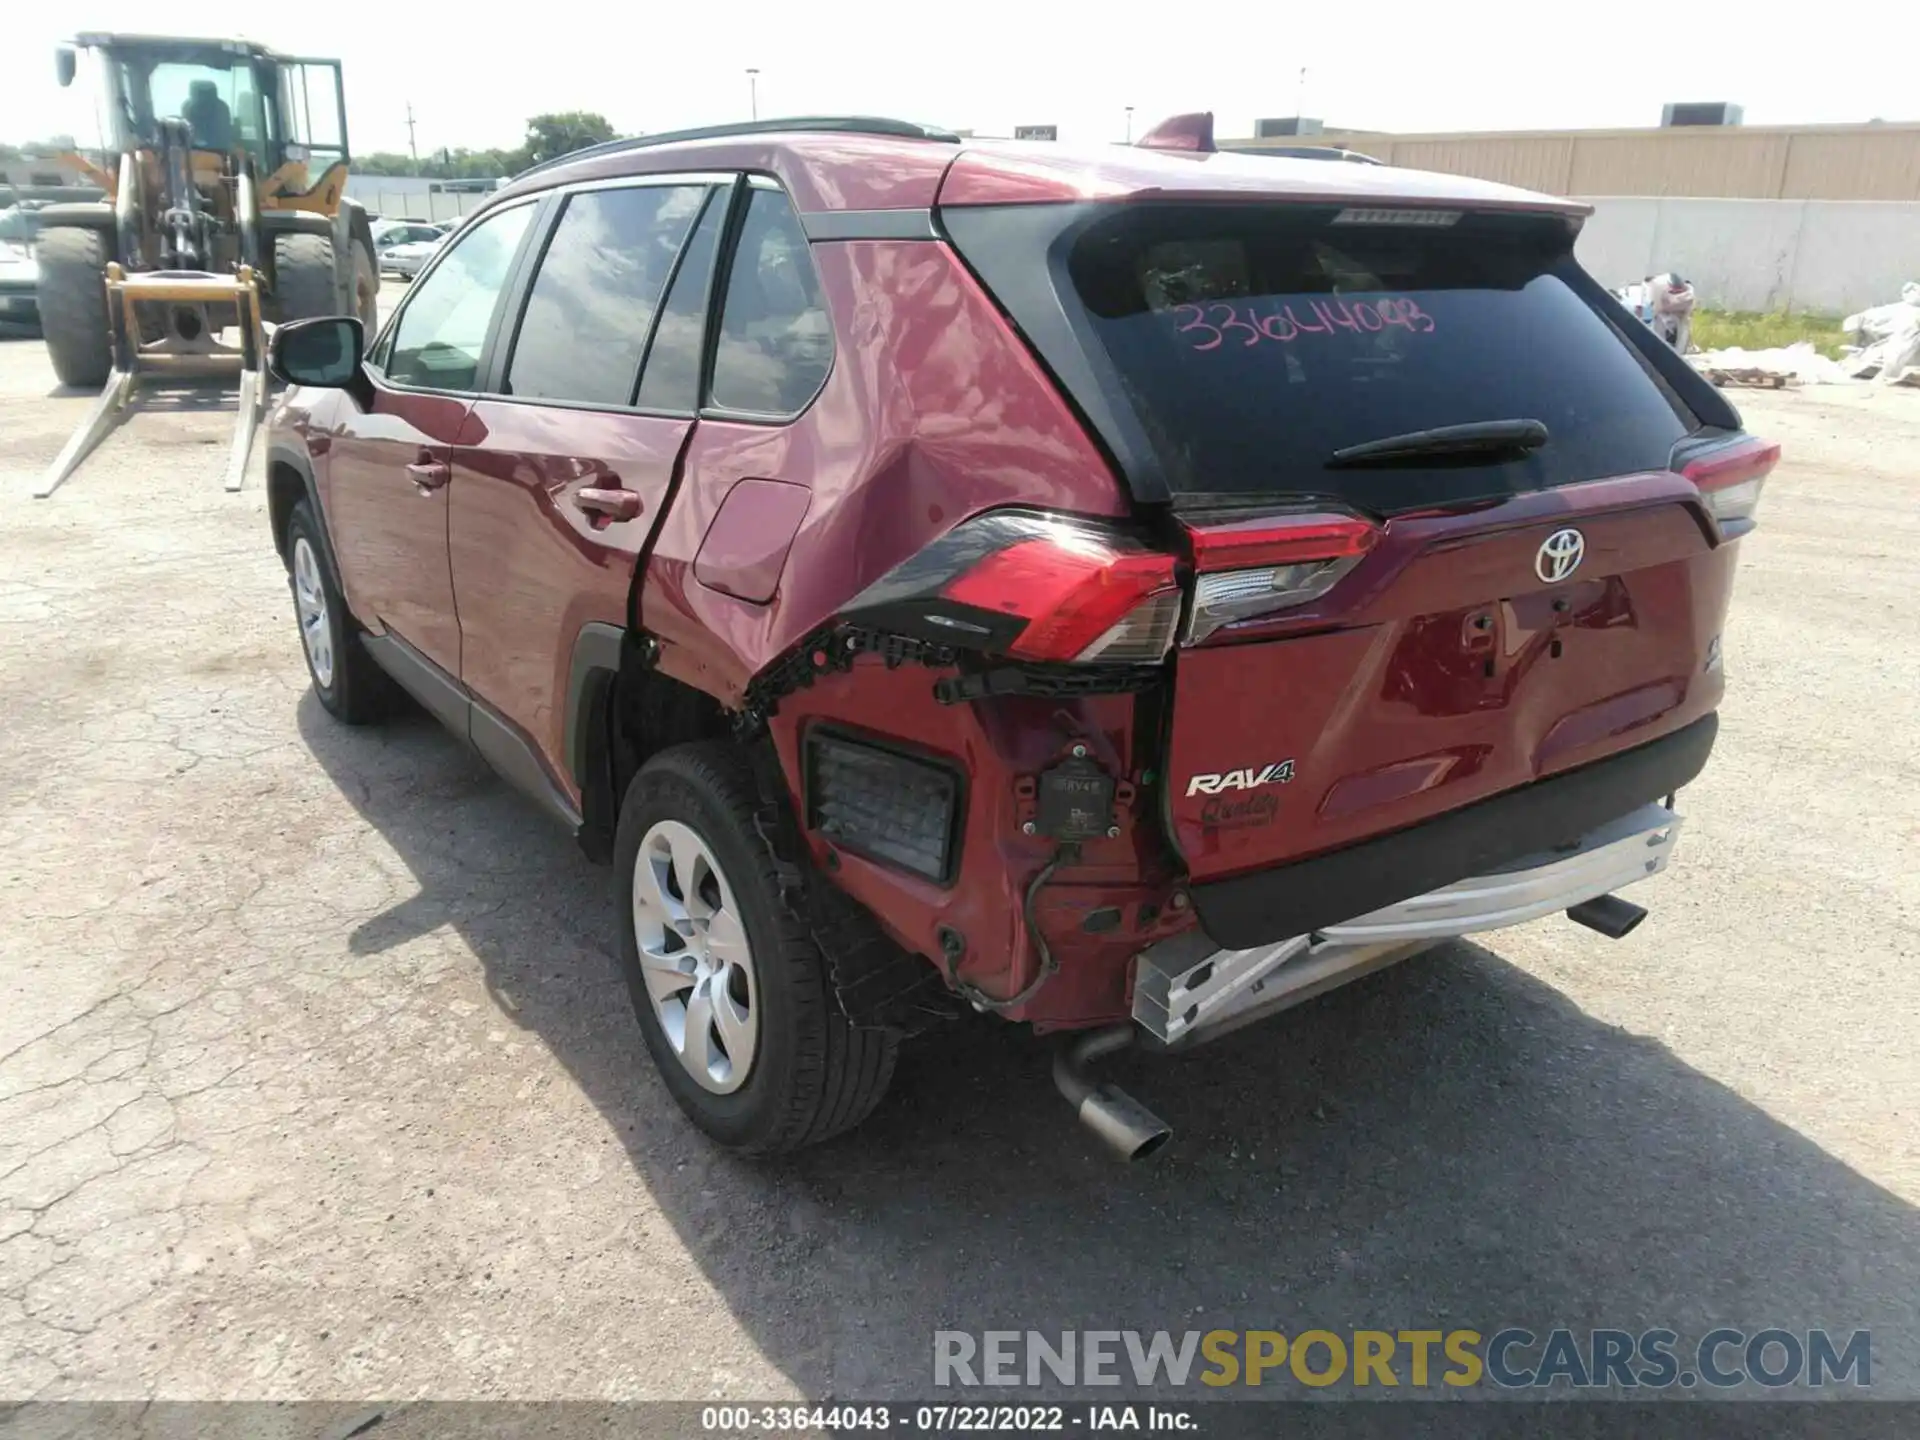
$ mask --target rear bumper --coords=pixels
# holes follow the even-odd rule
[[[1469,879],[1506,869],[1524,858],[1568,849],[1624,814],[1672,793],[1699,775],[1714,744],[1718,717],[1710,714],[1678,731],[1603,760],[1517,788],[1382,837],[1291,864],[1189,887],[1201,928],[1218,949],[1241,950],[1273,945],[1353,921]]]
[[[1151,946],[1139,958],[1132,1004],[1134,1019],[1157,1041],[1170,1046],[1197,1043],[1296,1004],[1415,953],[1435,941],[1505,927],[1564,910],[1659,872],[1668,863],[1682,822],[1661,804],[1649,803],[1592,830],[1572,846],[1528,857],[1311,933],[1247,949],[1221,950],[1195,930]]]

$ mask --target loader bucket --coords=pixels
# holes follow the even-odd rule
[[[227,492],[241,489],[255,434],[267,408],[268,386],[265,370],[265,340],[257,275],[244,264],[233,274],[175,271],[128,274],[116,263],[107,265],[108,314],[112,330],[113,372],[83,421],[47,469],[34,493],[39,499],[49,496],[118,424],[142,379],[177,379],[239,375],[239,409],[224,479]],[[141,305],[171,306],[194,316],[237,316],[238,346],[221,343],[218,329],[211,321],[190,335],[181,332],[195,327],[175,325],[163,338],[142,344],[139,316]]]

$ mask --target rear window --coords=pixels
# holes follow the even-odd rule
[[[1176,500],[1236,502],[1255,497],[1331,497],[1375,514],[1478,499],[1666,466],[1672,446],[1692,427],[1675,399],[1611,325],[1571,288],[1570,235],[1558,217],[1458,215],[1448,223],[1381,223],[1381,213],[1298,207],[1128,205],[1095,215],[1071,243],[1065,271],[1085,316],[1081,334],[1102,350],[1160,459]],[[1327,468],[1335,450],[1413,431],[1515,418],[1538,420],[1551,436],[1542,448],[1511,458],[1402,459],[1360,468]]]

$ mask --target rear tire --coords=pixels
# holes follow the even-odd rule
[[[301,233],[284,233],[273,236],[273,318],[280,323],[343,313],[337,298],[333,243],[331,237]]]
[[[316,521],[307,502],[302,500],[291,510],[286,529],[286,557],[302,647],[317,698],[328,712],[344,723],[358,726],[384,719],[394,711],[399,688],[368,654],[331,570]]]
[[[614,855],[622,966],[643,1036],[668,1091],[694,1124],[722,1146],[746,1154],[783,1153],[819,1143],[860,1123],[882,1099],[894,1070],[898,1038],[889,1030],[853,1028],[833,995],[826,962],[807,923],[782,894],[778,864],[760,822],[764,808],[751,763],[738,745],[710,741],[676,746],[655,757],[633,778],[620,812]],[[640,868],[669,853],[677,860],[685,849],[699,857],[695,879],[685,882]],[[682,928],[658,925],[664,896]],[[730,1027],[718,1014],[723,1002],[735,1007]],[[639,923],[648,927],[644,955]]]
[[[43,336],[58,380],[65,386],[96,389],[105,384],[112,367],[112,347],[104,272],[109,258],[105,235],[89,227],[57,226],[41,230],[35,246],[38,269],[38,305]]]

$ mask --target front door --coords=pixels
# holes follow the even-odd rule
[[[453,447],[467,418],[489,329],[534,210],[529,204],[495,212],[458,238],[431,271],[418,282],[366,366],[372,389],[364,401],[343,403],[330,449],[329,505],[339,568],[350,608],[372,631],[393,633],[452,677],[460,672],[460,639],[448,549],[449,488]]]

